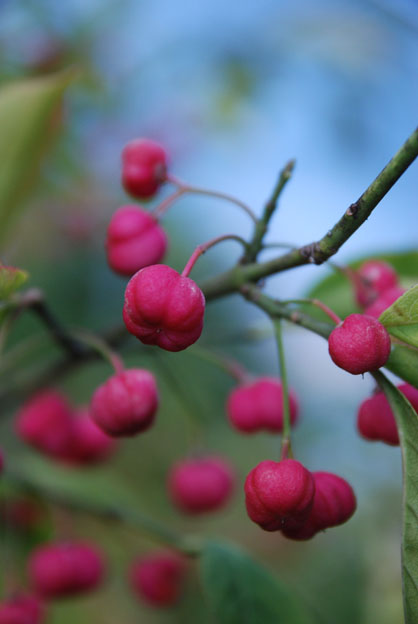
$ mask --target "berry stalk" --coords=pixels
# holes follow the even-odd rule
[[[214,365],[225,372],[238,382],[242,384],[248,382],[252,376],[240,364],[231,358],[227,358],[202,347],[194,346],[188,353]]]
[[[153,215],[155,219],[159,219],[171,206],[174,203],[183,195],[187,192],[184,188],[180,188],[170,195],[152,210],[150,211]]]
[[[161,356],[160,354],[156,354],[158,365],[162,372],[164,381],[166,382],[177,401],[187,420],[188,435],[190,442],[190,446],[197,448],[201,446],[201,435],[199,418],[200,410],[199,406],[194,405],[189,392],[180,384],[169,363],[166,358]]]
[[[280,302],[287,305],[292,303],[297,304],[308,304],[313,305],[317,307],[323,311],[328,317],[338,325],[342,322],[339,316],[329,307],[321,301],[317,299],[293,299],[289,300],[285,300]]]
[[[166,179],[178,188],[178,193],[182,195],[185,194],[198,194],[225,200],[238,206],[239,207],[250,216],[254,223],[258,222],[257,217],[250,207],[234,196],[224,193],[190,185],[182,181],[176,177],[170,174],[168,174]]]
[[[100,337],[85,330],[78,330],[73,333],[80,342],[84,343],[93,349],[106,361],[112,366],[116,374],[121,374],[124,370],[124,364],[122,360],[111,348],[107,343],[107,342]]]
[[[192,269],[199,257],[205,253],[209,249],[217,244],[226,240],[235,240],[241,244],[246,248],[247,244],[245,240],[237,235],[231,234],[227,234],[212,239],[207,242],[197,246],[195,250],[188,261],[182,273],[181,272],[182,277],[188,277]]]
[[[284,348],[282,336],[282,319],[272,318],[279,357],[279,365],[283,394],[283,428],[281,450],[281,459],[285,459],[288,457],[292,457],[291,442],[291,431],[290,408],[290,404],[288,382]]]

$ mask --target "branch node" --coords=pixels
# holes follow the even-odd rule
[[[351,216],[355,217],[357,214],[359,210],[359,205],[358,201],[353,203],[352,203],[347,210],[346,213],[347,216]]]
[[[323,251],[321,247],[320,242],[314,242],[300,248],[299,252],[302,256],[302,257],[306,258],[309,263],[319,265],[326,261],[330,255]]]
[[[301,322],[302,318],[300,312],[295,310],[291,313],[290,318],[291,322],[298,324]]]

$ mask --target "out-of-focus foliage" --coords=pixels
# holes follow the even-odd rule
[[[120,187],[119,157],[125,141],[144,134],[166,144],[174,172],[193,182],[236,193],[259,211],[273,184],[279,168],[290,156],[298,159],[295,175],[284,195],[269,240],[308,243],[324,233],[373,178],[416,123],[417,89],[414,81],[416,46],[412,25],[418,22],[413,2],[386,2],[389,14],[379,2],[280,2],[273,0],[226,5],[219,0],[196,3],[125,0],[94,0],[62,2],[43,0],[39,2],[0,2],[1,83],[6,90],[10,81],[32,79],[48,85],[53,74],[76,64],[81,77],[66,93],[58,139],[44,158],[38,185],[27,195],[27,218],[17,219],[0,252],[2,262],[28,270],[32,285],[43,289],[51,308],[67,327],[87,327],[97,332],[120,324],[125,282],[109,272],[103,248],[106,223],[118,205],[129,201]],[[372,388],[367,380],[352,379],[329,365],[325,342],[296,329],[286,335],[290,382],[300,397],[302,419],[294,437],[297,454],[312,469],[337,471],[352,482],[360,504],[353,521],[301,545],[259,530],[245,516],[242,487],[246,473],[260,460],[278,458],[279,439],[265,435],[244,438],[229,428],[223,406],[232,381],[190,352],[172,355],[154,352],[129,337],[119,346],[127,366],[148,367],[157,375],[162,403],[154,429],[122,444],[118,454],[105,467],[83,470],[58,467],[19,444],[13,430],[13,416],[24,398],[23,388],[63,355],[36,318],[24,313],[13,328],[0,361],[1,441],[11,468],[19,467],[44,485],[61,485],[77,497],[128,504],[183,533],[218,535],[241,544],[290,588],[320,624],[392,624],[402,619],[399,547],[400,509],[400,464],[397,450],[360,441],[354,430],[355,409]],[[72,514],[50,505],[45,535],[75,535],[97,541],[109,557],[107,582],[101,591],[87,598],[53,605],[50,624],[172,623],[213,622],[202,603],[202,589],[193,565],[183,601],[175,608],[162,611],[149,608],[133,597],[125,577],[132,557],[157,546],[148,536],[81,513]],[[169,502],[164,484],[171,463],[193,450],[197,441],[205,450],[227,455],[236,467],[238,484],[234,500],[223,512],[196,519],[181,516]],[[417,222],[415,176],[409,172],[336,259],[337,264],[356,255],[383,255],[401,271],[403,285],[410,286],[418,276],[416,252],[397,262],[398,245],[416,245]],[[267,321],[238,298],[209,305],[201,344],[238,358],[255,374],[277,374],[276,349],[271,339],[245,340],[248,326]],[[252,224],[233,207],[194,197],[180,202],[164,220],[172,246],[166,262],[180,270],[196,244],[229,230],[247,236]],[[93,361],[72,370],[58,384],[76,404],[87,404],[94,389],[112,373],[108,365]],[[2,586],[6,592],[11,577],[23,583],[26,552],[7,528],[2,531]],[[267,287],[274,296],[288,298],[307,290],[323,269],[310,267],[273,278]],[[353,310],[349,281],[335,274],[320,296],[338,310]],[[228,267],[237,256],[227,250],[207,253],[193,275],[197,280]],[[38,144],[27,155],[38,160]],[[22,99],[12,113],[26,107]]]
[[[253,561],[248,555],[238,548],[210,541],[206,546],[202,554],[200,565],[203,585],[209,604],[219,624],[254,624],[259,621],[268,624],[307,624],[313,621],[313,617],[308,615],[308,611],[303,609],[290,591],[284,587],[271,575],[264,569]]]
[[[27,280],[29,276],[27,272],[17,268],[13,267],[7,267],[0,265],[0,301],[7,299],[17,290],[23,286]]]
[[[72,74],[67,72],[46,77],[28,79],[4,85],[0,92],[0,241],[4,241],[10,229],[10,222],[17,219],[24,201],[38,181],[40,163],[50,142],[52,135],[59,125],[63,92],[68,85]]]

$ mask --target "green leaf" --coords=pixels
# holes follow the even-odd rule
[[[41,162],[54,132],[57,128],[57,113],[61,104],[63,93],[73,76],[73,72],[66,71],[46,77],[29,78],[7,84],[0,89],[0,240],[4,240],[6,234],[12,221],[16,219],[22,206],[23,201],[33,189],[37,179]]]
[[[200,574],[206,596],[218,624],[308,624],[312,621],[295,597],[269,572],[240,549],[234,546],[210,541],[206,546],[200,559]]]
[[[418,388],[418,350],[405,346],[395,345],[392,349],[390,356],[385,365],[385,367],[405,381],[417,388]]]
[[[386,328],[389,333],[405,343],[418,348],[418,285],[415,285],[397,300],[379,316],[379,320]]]
[[[387,398],[395,416],[398,428],[403,461],[403,524],[402,547],[402,572],[405,624],[416,624],[418,620],[418,416],[404,395],[381,373],[377,372],[374,376]]]
[[[307,297],[319,299],[327,305],[339,316],[343,318],[354,312],[361,311],[355,301],[352,286],[349,280],[342,272],[336,270],[320,281],[308,292]],[[402,286],[408,287],[418,282],[418,252],[412,251],[403,253],[385,254],[364,257],[349,264],[348,266],[354,269],[359,267],[365,261],[371,259],[377,259],[386,261],[393,266],[398,274]],[[312,305],[305,309],[311,315],[323,319],[324,315],[321,311],[313,309]]]
[[[13,267],[7,267],[0,264],[0,301],[8,298],[26,282],[29,276],[27,272]]]
[[[45,492],[58,492],[60,496],[76,502],[99,506],[103,505],[126,506],[124,505],[138,506],[138,496],[122,481],[117,476],[112,469],[107,470],[103,467],[99,470],[84,471],[81,479],[81,471],[72,467],[68,468],[55,463],[31,453],[26,454],[16,454],[14,463],[18,468],[15,473],[28,485]]]

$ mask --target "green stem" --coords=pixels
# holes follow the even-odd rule
[[[395,183],[418,156],[418,128],[411,135],[391,160],[355,203],[351,204],[340,219],[320,240],[291,251],[267,262],[259,263],[252,262],[246,265],[237,266],[205,282],[202,287],[207,301],[227,295],[237,291],[247,282],[255,282],[261,279],[285,270],[310,263],[321,264],[337,253],[340,248],[368,218],[374,209]]]
[[[188,354],[197,357],[202,360],[211,363],[228,374],[239,383],[244,383],[250,379],[250,374],[236,361],[217,354],[209,350],[199,346],[194,346],[186,352]]]
[[[290,160],[279,174],[278,180],[271,197],[265,206],[262,217],[256,221],[253,236],[247,251],[242,260],[242,263],[247,263],[255,261],[259,252],[263,246],[263,239],[267,231],[269,222],[273,214],[277,207],[278,200],[286,184],[290,178],[295,165],[295,160]]]
[[[146,515],[135,510],[111,504],[93,502],[89,499],[81,499],[61,490],[36,483],[30,476],[12,473],[8,470],[4,477],[10,484],[28,493],[37,495],[60,507],[76,512],[97,516],[103,520],[112,521],[129,525],[147,534],[152,538],[169,545],[189,555],[197,555],[200,549],[198,537],[189,541],[184,537]]]
[[[77,330],[72,332],[72,335],[78,340],[94,350],[107,362],[113,367],[115,374],[119,374],[123,372],[125,368],[122,360],[102,337],[85,330]]]
[[[330,307],[325,304],[321,301],[317,299],[301,298],[303,299],[291,299],[280,302],[283,304],[304,304],[313,305],[317,307],[323,311],[332,321],[338,325],[341,321],[341,320]]]
[[[83,344],[76,340],[58,320],[54,315],[46,303],[41,292],[33,289],[24,294],[24,298],[23,305],[31,310],[42,321],[57,344],[67,352],[71,358],[78,360],[84,356],[86,350]]]
[[[276,340],[278,349],[280,374],[282,386],[283,408],[283,427],[281,451],[281,459],[285,459],[289,456],[292,457],[291,442],[291,432],[290,409],[289,393],[283,341],[282,334],[281,319],[273,317],[272,320],[274,327]]]
[[[196,448],[200,446],[201,435],[200,428],[200,423],[198,418],[201,408],[192,404],[189,392],[183,386],[178,380],[176,376],[173,372],[168,360],[167,356],[163,356],[156,352],[156,357],[159,367],[162,371],[164,379],[168,386],[180,405],[189,425],[190,445],[191,446]]]
[[[78,358],[75,358],[67,352],[52,362],[41,366],[37,363],[33,373],[24,375],[20,373],[17,379],[17,383],[10,384],[10,380],[0,388],[0,403],[4,412],[6,412],[9,403],[15,404],[16,400],[21,401],[23,396],[29,396],[38,390],[48,386],[50,386],[69,373],[82,363],[88,363],[102,357],[95,348],[86,348]],[[131,337],[126,330],[125,324],[115,328],[111,328],[101,335],[109,346],[116,347]]]
[[[295,324],[303,327],[327,339],[335,326],[315,319],[306,314],[291,308],[282,302],[273,299],[265,294],[256,286],[252,284],[245,284],[241,289],[241,293],[246,299],[254,304],[264,311],[273,318],[283,318]]]

